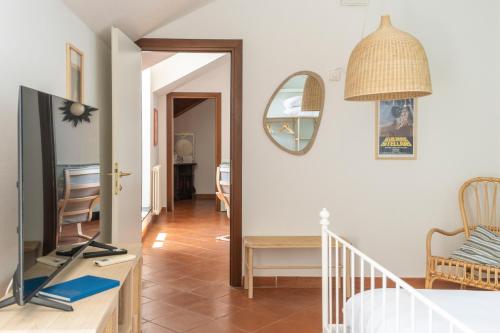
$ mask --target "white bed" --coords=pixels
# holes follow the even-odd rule
[[[328,229],[329,223],[329,213],[324,208],[320,214],[322,229],[322,321],[323,333],[500,333],[500,292],[455,290],[417,290],[354,246]],[[350,298],[350,290],[358,292]]]
[[[388,288],[386,292],[386,328],[383,327],[383,308],[379,305],[383,303],[383,289],[375,289],[373,295],[374,305],[372,310],[371,303],[372,291],[366,291],[362,294],[358,293],[347,302],[344,311],[344,317],[351,332],[384,333],[411,333],[411,313],[410,294],[404,291],[400,291],[399,330],[397,330],[396,290]],[[454,317],[459,319],[470,328],[478,333],[492,333],[500,332],[500,292],[456,290],[417,290],[422,294],[445,310]],[[429,332],[428,309],[422,302],[415,301],[415,332],[421,333]],[[449,323],[445,320],[438,316],[433,316],[432,327],[433,332],[449,332]],[[364,312],[362,315],[361,305],[363,301]],[[354,309],[354,322],[353,317],[352,309]]]

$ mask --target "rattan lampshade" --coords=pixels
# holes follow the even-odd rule
[[[323,90],[320,84],[317,79],[309,75],[306,80],[304,86],[302,101],[302,105],[301,110],[304,111],[319,111],[321,108]]]
[[[355,47],[351,54],[347,69],[344,99],[351,101],[370,101],[400,99],[419,97],[431,94],[432,90],[430,75],[427,57],[424,49],[420,42],[413,36],[397,29],[392,26],[389,16],[382,16],[380,26],[376,31],[365,38]]]

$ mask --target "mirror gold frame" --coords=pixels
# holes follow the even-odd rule
[[[295,155],[303,155],[307,153],[315,143],[316,138],[321,122],[323,114],[325,98],[325,87],[324,82],[321,76],[315,72],[309,71],[299,71],[292,74],[285,78],[282,82],[276,89],[270,98],[265,109],[263,117],[263,127],[264,131],[268,137],[277,147],[286,152]],[[294,77],[301,75],[307,75],[312,77],[316,79],[320,86],[322,91],[320,105],[319,116],[317,117],[315,129],[309,142],[302,150],[298,151],[288,149],[278,143],[274,138],[267,128],[266,123],[267,116],[271,105],[277,95],[290,79]]]

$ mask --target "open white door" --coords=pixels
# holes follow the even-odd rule
[[[136,243],[141,241],[141,161],[142,156],[141,147],[141,51],[139,47],[118,29],[112,27],[112,154],[113,166],[112,175],[113,179],[112,190],[112,243]]]

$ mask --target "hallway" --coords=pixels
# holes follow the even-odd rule
[[[321,329],[321,302],[319,289],[291,289],[259,288],[255,290],[255,298],[250,300],[243,289],[229,287],[229,243],[214,239],[218,236],[229,234],[229,223],[224,212],[215,212],[214,204],[212,200],[176,201],[175,214],[168,213],[162,214],[150,228],[144,240],[143,293],[142,303],[143,333],[156,333],[188,332],[197,333],[230,333],[247,332],[270,333],[319,333]]]

